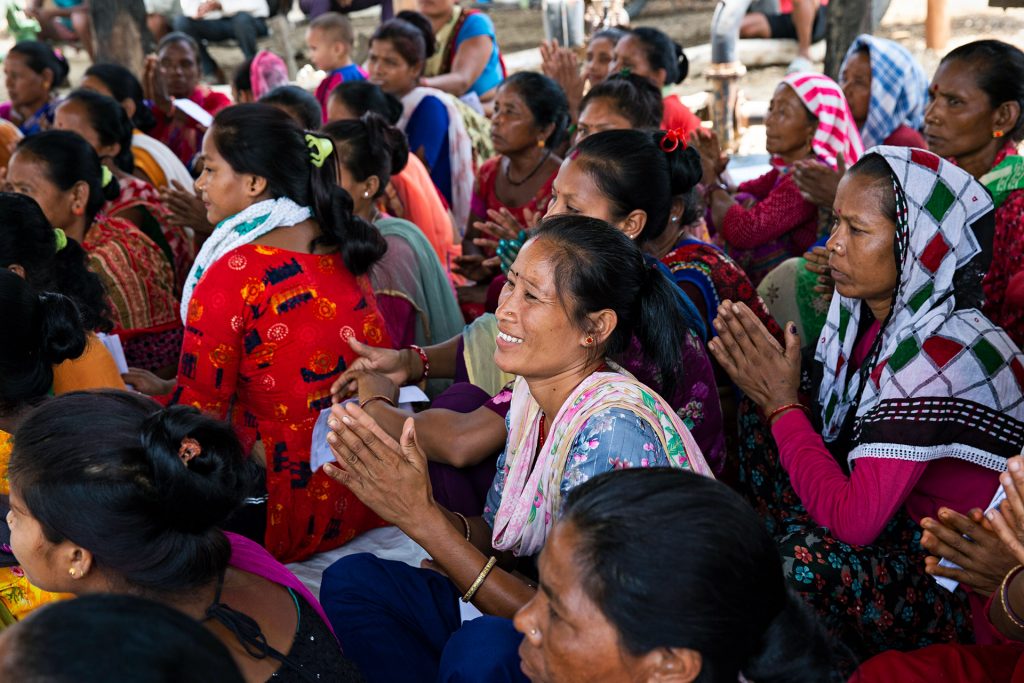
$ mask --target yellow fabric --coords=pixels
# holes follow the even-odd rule
[[[113,358],[100,339],[94,334],[90,333],[87,337],[86,349],[80,357],[66,361],[54,367],[53,394],[57,395],[80,390],[107,388],[122,390],[126,388]]]
[[[469,381],[493,396],[499,392],[516,377],[504,372],[498,368],[494,361],[494,353],[496,349],[497,319],[493,314],[485,314],[466,326],[463,331],[464,358]]]
[[[145,175],[154,186],[158,188],[165,188],[168,184],[166,176],[162,168],[156,161],[149,152],[142,148],[137,146],[133,146],[132,151],[134,156],[136,172],[140,172]]]
[[[432,56],[426,60],[424,67],[424,76],[430,77],[439,75],[442,67],[442,61],[446,52],[448,41],[455,38],[451,34],[463,10],[460,6],[455,5],[453,9],[453,14],[450,20],[435,33],[435,42],[436,48]]]
[[[15,620],[20,620],[35,609],[43,605],[72,597],[68,594],[51,593],[32,586],[19,566],[0,568],[0,615],[5,611]],[[11,434],[0,430],[0,492],[5,496],[9,495],[8,467],[13,445],[13,438]]]

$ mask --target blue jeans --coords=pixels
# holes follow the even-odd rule
[[[510,620],[485,616],[462,624],[458,604],[461,593],[448,578],[432,570],[415,568],[401,562],[380,559],[370,554],[357,554],[340,559],[323,573],[320,601],[341,643],[346,656],[357,664],[368,683],[528,683],[519,666],[518,648],[523,636],[515,631]]]
[[[247,13],[240,13],[229,17],[214,19],[194,19],[180,15],[173,18],[173,30],[188,34],[198,42],[200,47],[200,58],[203,74],[210,75],[216,71],[217,65],[207,51],[206,42],[221,42],[235,39],[247,59],[254,57],[257,52],[257,38],[268,35],[266,21],[262,18],[257,18]]]

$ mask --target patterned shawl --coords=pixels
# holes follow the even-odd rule
[[[928,100],[929,82],[920,65],[904,47],[892,41],[863,34],[856,38],[846,53],[840,72],[846,65],[847,61],[863,48],[868,50],[872,77],[868,114],[860,134],[865,147],[880,145],[902,124],[918,131],[923,124],[924,113]]]
[[[882,324],[871,351],[858,372],[847,372],[861,326],[862,302],[835,294],[816,354],[824,373],[819,394],[826,441],[837,441],[853,409],[852,438],[855,445],[848,458],[877,457],[923,462],[951,456],[996,470],[1005,469],[1005,458],[1018,453],[1024,443],[1024,356],[1004,332],[977,310],[987,255],[981,244],[991,245],[993,207],[987,191],[968,174],[931,153],[916,149],[882,146],[870,150],[884,157],[893,172],[898,214],[895,247],[899,278],[890,314]]]
[[[819,159],[834,169],[837,165],[837,155],[842,152],[847,166],[851,166],[863,155],[864,146],[843,92],[835,82],[826,76],[813,73],[793,73],[785,77],[783,82],[793,89],[806,107],[817,119],[817,127],[812,140],[812,150]],[[778,166],[773,157],[772,164]]]
[[[689,431],[665,400],[621,368],[608,361],[610,371],[596,372],[582,382],[566,400],[552,422],[547,441],[534,462],[540,435],[541,409],[522,376],[516,380],[511,401],[506,456],[507,477],[500,505],[495,515],[492,543],[496,550],[513,550],[519,556],[535,556],[542,548],[561,506],[561,484],[572,443],[589,418],[601,411],[617,407],[630,411],[653,428],[671,465],[713,477],[699,447]]]

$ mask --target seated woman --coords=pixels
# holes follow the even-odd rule
[[[976,308],[981,300],[979,283],[990,255],[978,236],[990,229],[993,208],[985,190],[965,172],[927,151],[880,146],[849,170],[837,191],[834,226],[827,245],[837,290],[812,366],[805,367],[801,386],[800,340],[790,324],[783,349],[744,305],[723,301],[716,324],[720,336],[709,344],[716,358],[766,418],[741,407],[740,484],[764,518],[782,550],[787,580],[818,612],[834,636],[848,649],[845,667],[887,648],[903,649],[969,637],[972,630],[966,593],[941,588],[926,571],[918,521],[944,507],[963,512],[989,504],[1007,459],[1024,447],[1023,356],[1011,340]]]
[[[591,89],[601,83],[612,74],[611,66],[615,59],[615,48],[618,42],[626,33],[626,29],[618,27],[609,27],[593,33],[587,43],[581,72],[581,76]]]
[[[524,673],[535,683],[566,683],[583,680],[652,682],[671,679],[728,683],[740,680],[818,683],[829,679],[829,650],[822,627],[785,585],[776,548],[751,508],[724,484],[683,471],[660,468],[609,472],[573,488],[538,560],[540,591],[515,615],[514,626],[523,636],[519,652]]]
[[[920,132],[928,99],[928,80],[922,68],[906,48],[895,42],[863,33],[856,38],[848,50],[840,68],[839,84],[843,91],[860,134],[865,149],[878,145],[890,145],[927,149],[927,145]],[[794,165],[794,179],[805,196],[818,206],[829,210],[834,202],[835,192],[846,166],[845,161],[833,169],[815,160],[803,160]]]
[[[930,89],[931,98],[925,116],[924,134],[931,150],[961,166],[989,190],[996,205],[992,261],[983,283],[985,299],[982,310],[995,324],[1003,328],[1018,346],[1024,345],[1024,309],[1007,299],[1010,281],[1024,271],[1024,160],[1018,153],[1017,146],[1024,137],[1024,52],[1009,43],[984,39],[961,46],[944,56],[933,77]],[[957,108],[964,102],[971,102],[969,115],[960,116]]]
[[[39,606],[65,597],[39,588],[27,578],[10,550],[11,533],[8,477],[7,473],[16,429],[35,405],[45,400],[51,391],[54,378],[53,366],[80,357],[86,348],[86,336],[74,302],[61,294],[39,293],[14,272],[0,269],[0,311],[6,324],[18,333],[0,335],[0,468],[0,624],[7,625],[13,620],[19,620]]]
[[[484,162],[477,171],[464,250],[472,237],[479,234],[482,222],[506,212],[523,224],[529,223],[525,215],[537,216],[545,212],[551,197],[551,185],[562,161],[557,152],[565,137],[569,122],[568,107],[564,93],[554,81],[544,75],[532,72],[520,72],[510,77],[499,86],[495,97],[491,133],[497,155]]]
[[[111,97],[121,104],[132,123],[133,133],[131,148],[135,164],[134,174],[161,190],[177,184],[190,191],[193,180],[185,166],[165,144],[147,134],[156,126],[156,119],[146,102],[142,86],[132,72],[119,64],[93,64],[86,71],[80,85],[82,89],[94,91]]]
[[[611,73],[626,72],[647,78],[660,89],[682,83],[688,75],[688,60],[681,46],[659,30],[651,27],[642,27],[628,30],[615,46],[615,60],[611,66]],[[676,94],[665,96],[663,102],[664,111],[661,127],[666,130],[678,130],[684,141],[701,126],[700,119],[685,106]]]
[[[26,417],[18,427],[9,467],[11,547],[30,581],[47,590],[78,595],[104,593],[136,595],[160,601],[203,623],[228,648],[248,683],[281,679],[359,681],[353,665],[346,660],[316,599],[299,580],[256,543],[218,528],[241,505],[253,467],[229,426],[183,406],[162,409],[147,398],[125,392],[74,393],[48,401]]]
[[[48,128],[52,122],[53,112],[57,102],[54,91],[63,84],[69,73],[69,65],[64,57],[47,44],[35,41],[20,41],[9,49],[3,60],[3,67],[9,101],[0,105],[0,117],[15,124],[24,135],[32,135]]]
[[[119,195],[105,204],[101,210],[108,216],[128,220],[159,246],[175,274],[176,293],[180,293],[180,289],[195,257],[194,236],[191,231],[169,222],[169,213],[155,187],[131,174],[135,167],[132,149],[132,128],[126,112],[113,98],[89,90],[76,90],[71,92],[57,108],[54,120],[54,129],[73,131],[87,140],[99,156],[105,168],[112,173],[119,187]]]
[[[309,92],[296,85],[285,84],[265,93],[260,97],[259,101],[278,108],[288,114],[305,130],[316,130],[322,125],[322,119],[318,108],[314,117],[314,105],[319,108],[319,104]]]
[[[496,364],[517,376],[511,399],[507,441],[482,517],[467,518],[447,511],[432,498],[425,459],[417,447],[414,423],[407,422],[399,444],[378,427],[370,416],[353,403],[333,407],[328,438],[337,459],[324,470],[423,546],[445,574],[362,555],[344,558],[325,571],[320,595],[337,633],[369,681],[437,680],[438,667],[507,667],[507,657],[481,657],[472,649],[444,652],[447,643],[458,643],[488,621],[471,621],[460,630],[459,596],[487,614],[509,618],[535,595],[534,585],[510,572],[517,568],[529,572],[561,510],[564,498],[577,485],[601,472],[630,467],[673,466],[709,475],[707,464],[684,424],[662,398],[606,358],[627,349],[633,336],[640,337],[645,360],[669,376],[676,371],[685,325],[678,308],[676,288],[657,270],[649,267],[640,251],[621,231],[601,221],[577,216],[548,218],[518,254],[501,299]],[[494,642],[491,647],[515,646],[515,637]],[[505,680],[489,674],[470,680]],[[379,591],[384,584],[399,590]]]
[[[105,202],[117,196],[120,187],[108,170],[105,175],[99,158],[87,141],[77,134],[64,130],[54,130],[24,138],[9,165],[5,185],[7,190],[24,194],[36,200],[52,226],[60,226],[69,238],[82,245],[89,257],[89,267],[99,275],[112,305],[112,317],[117,333],[121,336],[128,363],[157,372],[172,371],[180,350],[182,334],[173,270],[159,247],[130,222],[103,214],[101,210]]]
[[[493,476],[493,460],[507,436],[508,391],[499,393],[507,379],[494,368],[494,358],[498,321],[490,314],[467,326],[460,337],[426,349],[394,351],[358,349],[365,359],[356,362],[332,390],[336,393],[348,389],[349,379],[365,368],[387,373],[398,385],[421,380],[425,372],[432,377],[454,377],[459,384],[434,402],[435,407],[415,415],[419,443],[432,463],[430,470],[435,495],[461,513],[478,514],[483,505],[487,485]],[[547,215],[580,214],[610,222],[640,246],[649,264],[658,264],[652,253],[667,229],[673,196],[693,186],[699,176],[695,154],[678,147],[666,152],[658,144],[666,136],[663,132],[610,131],[590,136],[563,165],[554,183],[555,197]],[[698,312],[683,290],[676,290],[687,329],[679,331],[685,342],[676,350],[679,372],[667,377],[644,362],[639,339],[632,341],[627,352],[614,358],[640,380],[662,394],[679,417],[683,419],[713,469],[720,472],[725,460],[722,410],[714,370],[702,342],[704,329]],[[377,401],[366,409],[385,430],[397,439],[408,414]],[[357,386],[362,396],[374,395],[377,384],[368,379]],[[453,443],[449,434],[458,432],[461,438]]]
[[[460,7],[455,0],[417,0],[416,7],[430,22],[437,48],[424,65],[424,85],[449,93],[460,98],[468,94],[474,95],[480,103],[490,102],[496,95],[495,89],[502,82],[506,75],[492,20],[485,12],[475,9]]]
[[[95,594],[69,600],[37,613],[15,628],[6,630],[0,638],[0,650],[5,654],[0,663],[0,676],[7,680],[76,681],[80,683],[99,683],[136,680],[142,671],[147,683],[177,683],[182,679],[223,683],[244,683],[241,673],[224,644],[196,620],[172,608],[151,600],[125,595]]]
[[[453,96],[439,90],[419,85],[426,58],[433,54],[434,44],[426,42],[427,29],[397,18],[380,25],[370,39],[367,67],[370,81],[380,86],[383,91],[400,99],[404,110],[397,126],[406,133],[410,149],[429,169],[431,179],[452,210],[460,241],[469,216],[474,166],[472,144]]]
[[[353,214],[375,226],[389,245],[384,256],[370,271],[371,281],[392,342],[404,347],[411,344],[426,346],[456,336],[463,328],[463,320],[446,272],[424,235],[413,223],[378,211],[377,205],[392,175],[403,168],[409,156],[407,143],[403,133],[372,112],[357,120],[341,121],[324,126],[322,132],[334,141],[339,169],[340,185],[353,199]]]
[[[202,145],[203,172],[196,185],[208,210],[207,219],[220,227],[204,245],[186,282],[180,313],[187,324],[176,385],[147,381],[145,393],[163,394],[173,390],[170,402],[195,406],[217,417],[230,419],[246,451],[266,467],[266,490],[253,495],[266,501],[252,504],[247,534],[263,540],[267,548],[282,561],[295,561],[338,546],[382,522],[350,492],[309,467],[313,428],[321,410],[330,406],[330,384],[356,357],[343,342],[350,338],[379,345],[391,345],[367,275],[387,249],[379,231],[351,213],[352,199],[337,183],[337,159],[331,139],[303,132],[289,115],[268,104],[236,105],[219,113]]]
[[[158,44],[157,54],[147,57],[143,82],[146,99],[151,103],[150,108],[156,120],[156,124],[151,131],[152,136],[167,145],[186,166],[190,166],[201,145],[205,127],[174,106],[174,99],[188,99],[213,116],[232,102],[226,95],[212,90],[200,83],[199,46],[191,36],[177,31],[166,35]]]
[[[710,226],[724,244],[727,253],[739,263],[756,286],[766,274],[788,257],[803,255],[819,236],[819,209],[804,197],[792,178],[794,163],[806,159],[815,159],[835,169],[840,156],[852,166],[863,152],[860,137],[842,91],[832,80],[819,74],[797,73],[786,76],[774,92],[765,122],[767,151],[772,155],[772,170],[759,178],[743,183],[734,191],[721,182],[721,152],[716,136],[705,133],[693,137],[693,142],[699,149],[704,160],[705,171],[703,181]]]
[[[443,197],[432,182],[428,171],[420,157],[409,153],[407,162],[401,172],[392,176],[390,184],[384,189],[385,194],[380,208],[393,216],[405,219],[417,226],[425,235],[451,279],[451,267],[455,258],[461,254],[461,244],[450,213]],[[402,115],[402,104],[392,95],[383,92],[379,85],[365,80],[341,84],[332,91],[328,105],[328,122],[360,118],[371,111],[392,125],[398,125]]]
[[[38,292],[52,292],[64,295],[75,303],[87,339],[85,351],[77,358],[60,363],[53,370],[52,391],[56,395],[73,391],[97,388],[125,389],[117,365],[97,333],[109,333],[113,329],[109,300],[99,276],[87,268],[88,257],[79,244],[62,230],[52,228],[36,202],[29,196],[4,192],[0,194],[0,213],[4,218],[4,228],[0,232],[0,268],[12,271],[24,279]]]
[[[655,130],[659,128],[663,113],[663,101],[657,88],[647,78],[631,74],[613,74],[590,89],[581,101],[579,118],[574,143],[578,144],[591,135],[608,130],[626,130],[630,129]]]

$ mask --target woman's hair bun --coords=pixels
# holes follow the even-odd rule
[[[80,313],[74,302],[64,295],[55,293],[44,293],[39,296],[39,307],[41,318],[40,341],[40,351],[42,360],[53,365],[81,356],[86,346],[86,337]]]
[[[154,493],[165,503],[167,525],[184,533],[201,534],[222,523],[241,503],[252,481],[251,461],[245,458],[235,434],[227,424],[207,417],[194,408],[186,406],[173,406],[155,412],[142,423],[141,437],[143,448],[151,464]]]
[[[822,675],[831,668],[832,652],[828,637],[813,611],[801,598],[787,589],[785,603],[781,611],[769,625],[764,635],[762,647],[742,669],[744,677],[758,683],[815,683],[822,680]]]
[[[387,150],[390,161],[389,167],[391,176],[396,175],[402,171],[408,163],[409,149],[407,138],[403,132],[389,123],[376,113],[368,112],[362,118],[367,130],[368,140],[373,150],[378,145]]]
[[[678,76],[675,83],[682,83],[687,78],[689,69],[689,62],[682,46],[678,43],[674,43],[678,68]]]

